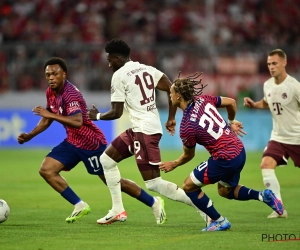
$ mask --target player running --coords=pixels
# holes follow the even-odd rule
[[[177,167],[190,161],[195,155],[196,144],[203,145],[211,155],[208,160],[201,163],[191,172],[184,182],[183,189],[197,207],[209,216],[212,220],[211,224],[201,231],[221,231],[229,229],[231,225],[227,218],[220,215],[209,198],[201,189],[206,185],[218,182],[218,194],[228,199],[243,200],[256,200],[264,202],[279,214],[283,213],[283,204],[275,196],[272,191],[268,189],[261,191],[253,190],[239,184],[240,174],[244,166],[246,159],[245,149],[242,142],[237,136],[241,136],[246,133],[242,130],[243,127],[241,123],[235,120],[236,110],[236,102],[232,98],[207,95],[202,95],[202,91],[204,87],[198,79],[202,73],[189,77],[176,79],[171,86],[170,97],[173,106],[178,107],[184,112],[180,126],[180,135],[183,145],[184,152],[179,158],[171,162],[165,162],[159,165],[161,170],[167,172],[174,170]],[[228,115],[228,124],[219,113],[217,108],[226,108]]]
[[[92,121],[87,118],[87,105],[82,95],[78,89],[66,79],[67,75],[67,64],[63,59],[55,57],[45,61],[44,68],[45,76],[49,86],[46,91],[47,103],[46,108],[40,106],[34,107],[33,112],[37,115],[42,117],[36,127],[29,133],[23,133],[19,135],[18,140],[20,144],[27,142],[45,130],[55,121],[60,123],[66,128],[67,138],[61,143],[52,149],[42,162],[39,172],[48,184],[70,203],[74,205],[74,210],[70,216],[66,218],[66,222],[73,222],[90,213],[90,208],[88,204],[80,199],[74,191],[69,186],[66,181],[59,173],[63,170],[71,171],[79,162],[83,162],[89,174],[99,176],[102,181],[106,184],[102,166],[100,162],[100,157],[107,147],[107,142],[103,133]],[[164,208],[161,202],[161,198],[151,196],[133,182],[125,179],[120,180],[122,191],[151,207],[157,222],[165,213]],[[117,219],[119,221],[125,221],[127,217],[125,215]],[[108,223],[114,222],[111,219]]]

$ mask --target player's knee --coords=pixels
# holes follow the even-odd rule
[[[109,170],[117,165],[117,163],[112,159],[104,152],[100,157],[100,162],[104,170]]]
[[[261,163],[260,165],[261,169],[274,169],[276,168],[277,162],[271,157],[267,156],[263,158]]]
[[[191,192],[190,186],[186,183],[185,182],[182,186],[182,188],[187,194],[187,192]]]
[[[41,176],[45,179],[49,179],[53,174],[49,169],[42,167],[39,169],[39,172],[40,176]]]
[[[129,181],[131,180],[121,178],[120,181],[121,187],[121,191],[127,193],[127,192],[130,188],[130,184]]]
[[[219,187],[218,192],[221,197],[228,198],[228,195],[229,193],[227,189],[220,188]]]

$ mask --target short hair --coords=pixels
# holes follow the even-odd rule
[[[49,59],[45,62],[44,67],[44,72],[46,68],[49,65],[53,65],[58,64],[63,70],[63,71],[67,73],[68,70],[67,67],[66,61],[64,59],[57,57],[53,57]]]
[[[189,101],[193,99],[196,95],[197,96],[201,95],[203,90],[207,85],[203,86],[202,81],[202,79],[196,80],[198,78],[203,74],[198,72],[193,75],[185,78],[179,78],[180,74],[179,75],[177,79],[173,82],[175,92],[180,94],[185,101]]]
[[[269,53],[269,56],[277,55],[282,58],[286,60],[287,60],[287,58],[286,53],[282,50],[280,49],[276,49],[274,50]]]
[[[111,54],[118,54],[126,58],[129,57],[131,49],[130,48],[127,43],[120,39],[114,38],[106,44],[105,48],[105,52]]]

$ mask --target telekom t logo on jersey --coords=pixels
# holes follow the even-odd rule
[[[272,103],[273,105],[273,110],[278,113],[275,115],[282,115],[281,111],[284,109],[281,107],[281,103],[277,102]]]

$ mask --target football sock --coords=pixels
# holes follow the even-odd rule
[[[258,191],[251,189],[248,188],[244,186],[243,186],[239,188],[238,195],[237,199],[234,195],[234,192],[236,187],[232,189],[231,190],[228,194],[228,199],[233,199],[242,201],[253,200],[259,200],[259,191]]]
[[[277,178],[275,173],[275,169],[262,169],[263,182],[264,182],[265,187],[273,191],[273,192],[277,198],[281,201],[282,201],[280,190],[280,185]]]
[[[145,186],[146,184],[147,189],[158,193],[172,200],[178,201],[184,203],[193,207],[197,209],[204,221],[207,222],[207,215],[196,206],[195,206],[191,200],[186,194],[184,191],[175,184],[171,182],[164,180],[160,177],[151,180],[145,181]]]
[[[111,194],[112,202],[112,208],[111,210],[116,213],[120,213],[124,211],[125,210],[123,205],[121,191],[121,183],[120,185],[121,176],[116,162],[112,159],[104,152],[100,157],[100,161],[103,167],[104,173],[106,179],[107,187],[108,187]]]
[[[74,205],[81,201],[81,199],[76,195],[72,189],[68,186],[61,194],[61,196],[71,203],[72,204]]]
[[[175,184],[171,182],[164,180],[160,177],[151,180],[145,181],[145,184],[148,190],[156,192],[170,199],[177,201],[193,206],[192,202],[191,201],[184,191]]]
[[[217,221],[225,219],[217,212],[217,211],[214,207],[212,202],[206,194],[204,192],[203,198],[202,196],[199,200],[198,196],[202,191],[201,189],[193,192],[188,192],[186,193],[187,195],[191,200],[195,206],[206,214],[213,220],[217,220]]]
[[[135,198],[138,200],[142,202],[147,205],[147,206],[152,207],[155,201],[154,197],[149,194],[142,189],[141,188],[141,192],[139,196],[140,197]]]

